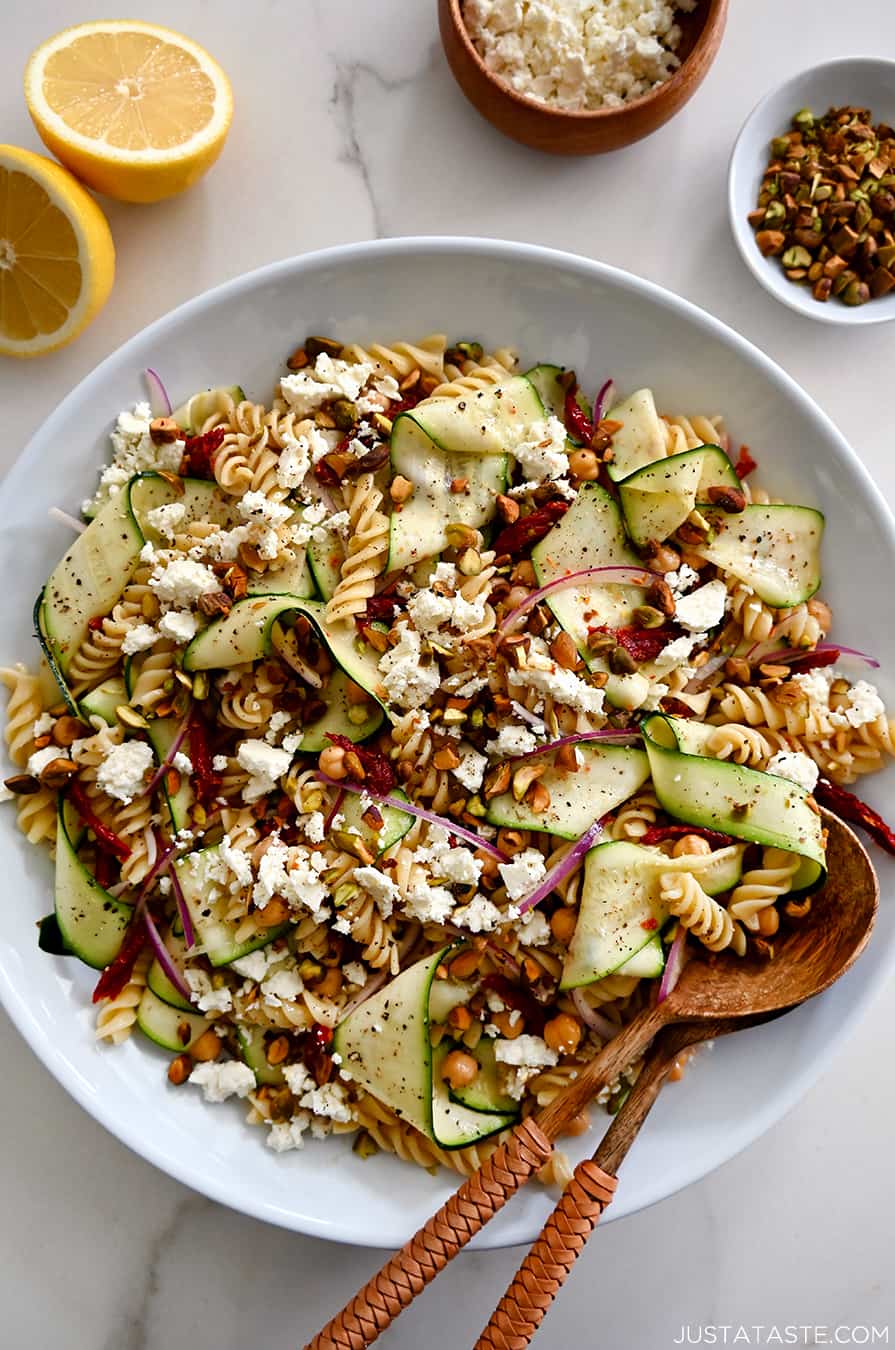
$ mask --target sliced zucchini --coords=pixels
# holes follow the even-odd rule
[[[197,943],[204,951],[213,967],[222,967],[253,951],[266,946],[290,927],[288,922],[262,930],[253,937],[243,942],[236,941],[237,922],[216,918],[212,908],[217,888],[209,875],[209,867],[216,860],[218,851],[216,846],[189,854],[174,864],[196,935]]]
[[[63,691],[70,699],[65,681],[70,663],[87,634],[90,619],[109,613],[118,600],[136,564],[143,542],[142,535],[128,507],[127,493],[123,491],[108,500],[52,572],[44,589],[39,611],[38,633],[54,674],[61,675]]]
[[[599,845],[587,854],[578,921],[564,966],[561,987],[567,989],[587,984],[613,973],[653,979],[663,971],[665,958],[659,931],[668,916],[660,897],[660,876],[669,872],[692,872],[708,895],[722,894],[736,885],[742,874],[743,845],[732,845],[708,855],[667,856],[658,849],[619,841]]]
[[[267,1061],[265,1037],[262,1028],[239,1023],[236,1027],[236,1037],[243,1060],[252,1069],[258,1086],[279,1086],[285,1082],[282,1066],[272,1065]]]
[[[749,585],[760,599],[775,607],[792,607],[810,599],[821,585],[820,550],[824,527],[824,515],[813,508],[791,505],[750,505],[742,512],[734,515],[708,509],[703,513],[712,528],[707,543],[694,547],[694,551]]]
[[[464,454],[445,451],[436,444],[410,414],[402,414],[396,419],[391,442],[391,465],[394,474],[407,478],[413,485],[413,494],[391,512],[388,570],[410,567],[439,553],[447,547],[447,528],[454,523],[480,529],[492,519],[497,496],[506,490],[509,458],[503,454]],[[451,482],[459,478],[467,479],[467,488],[461,493],[451,492]]]
[[[248,594],[253,596],[273,594],[290,593],[303,598],[312,598],[317,594],[317,588],[307,553],[302,552],[294,561],[275,571],[263,573],[252,578]]]
[[[514,1099],[500,1089],[493,1040],[483,1037],[473,1051],[462,1045],[457,1045],[445,1039],[441,1042],[436,1053],[437,1059],[432,1069],[437,1075],[440,1063],[451,1049],[460,1049],[472,1055],[478,1063],[478,1072],[471,1084],[458,1088],[449,1088],[449,1095],[452,1101],[473,1111],[511,1115],[518,1111],[518,1105]]]
[[[174,832],[189,828],[191,808],[194,802],[194,792],[189,778],[186,774],[178,773],[179,782],[176,791],[172,792],[168,773],[162,780],[163,791],[170,816],[172,828]],[[159,764],[166,758],[180,729],[181,722],[175,718],[160,718],[150,720],[147,730],[147,734]]]
[[[451,1099],[446,1082],[433,1069],[433,1054],[429,1036],[430,1016],[430,993],[437,968],[451,948],[446,947],[408,967],[382,990],[371,996],[336,1028],[333,1046],[358,1084],[394,1110],[404,1120],[444,1148],[460,1148],[483,1139],[513,1123],[518,1117],[518,1103],[509,1111],[475,1110]]]
[[[392,807],[382,805],[377,807],[383,819],[382,831],[374,831],[363,818],[364,809],[361,797],[355,794],[347,794],[340,809],[343,821],[338,828],[346,832],[358,834],[372,853],[380,855],[406,835],[414,822],[414,817],[408,813]],[[405,794],[399,789],[394,789],[390,795],[397,798],[404,798]]]
[[[707,445],[659,461],[637,470],[619,485],[619,495],[629,534],[636,544],[642,545],[651,540],[663,541],[686,521],[697,502],[703,502],[708,489],[715,486],[740,487],[740,482],[728,457],[717,445]]]
[[[64,944],[85,963],[97,969],[105,968],[117,955],[133,914],[132,907],[108,893],[79,859],[73,841],[77,834],[77,815],[61,796],[58,804],[55,874],[55,916]]]
[[[620,976],[650,979],[660,977],[665,967],[665,951],[660,934],[655,934],[648,942],[613,973]]]
[[[615,432],[612,438],[613,457],[608,467],[613,481],[622,481],[636,470],[666,457],[666,435],[656,409],[652,390],[645,388],[637,391],[611,408],[606,415],[607,419],[623,423],[621,429]]]
[[[435,446],[448,453],[468,455],[502,456],[505,452],[508,438],[521,427],[543,420],[545,413],[544,405],[531,382],[524,375],[510,376],[504,383],[458,398],[429,398],[396,419],[392,439],[402,423],[415,423]]]
[[[532,560],[539,584],[544,585],[576,571],[605,566],[643,567],[629,545],[619,506],[606,490],[596,483],[585,483],[572,506],[532,552]],[[632,708],[641,705],[649,690],[649,680],[639,672],[628,676],[612,674],[602,659],[595,657],[588,644],[588,626],[623,627],[632,623],[632,611],[643,599],[643,588],[613,583],[596,584],[586,579],[581,585],[571,586],[547,596],[547,603],[557,620],[572,637],[588,667],[609,674],[605,690],[608,701],[616,706]]]
[[[627,800],[649,778],[649,762],[644,751],[628,746],[598,745],[586,742],[576,746],[581,766],[573,773],[551,766],[539,780],[550,793],[550,804],[543,813],[536,814],[522,801],[516,801],[511,791],[490,799],[486,816],[489,823],[502,827],[539,830],[566,839],[578,839],[595,821]]]
[[[335,663],[379,703],[385,694],[378,668],[378,658],[373,649],[359,641],[348,625],[328,625],[325,618],[325,604],[293,595],[276,594],[268,597],[248,597],[236,603],[228,615],[212,623],[194,638],[185,651],[183,662],[185,670],[227,669],[236,664],[249,663],[268,655],[272,649],[271,632],[274,623],[280,616],[292,611],[302,612],[312,621]]]
[[[205,422],[212,416],[226,411],[231,401],[237,405],[245,400],[245,393],[240,385],[209,388],[199,391],[173,410],[171,417],[187,436],[198,434]]]
[[[55,912],[51,912],[38,922],[38,945],[40,950],[48,954],[63,956],[75,955],[66,943],[62,935]]]
[[[163,1001],[147,986],[138,1005],[136,1017],[138,1027],[151,1040],[164,1049],[178,1053],[188,1051],[204,1032],[208,1030],[210,1024],[202,1014],[188,1012],[171,1006]]]
[[[565,422],[565,404],[566,390],[561,378],[566,372],[564,368],[553,364],[540,364],[525,372],[525,376],[534,387],[547,413],[555,416],[561,421]],[[576,396],[576,402],[586,417],[591,418],[591,406],[580,389]],[[582,443],[569,432],[567,438],[574,446]]]
[[[641,727],[656,795],[663,809],[680,821],[725,832],[735,838],[781,849],[801,856],[802,862],[793,882],[793,891],[820,886],[825,876],[825,851],[821,816],[811,806],[807,791],[784,778],[707,756],[704,748],[713,728],[700,723],[655,713],[644,720]]]
[[[147,984],[157,997],[172,1007],[187,1012],[192,1011],[192,1005],[180,992],[170,980],[156,957],[150,966],[147,977]],[[165,945],[175,963],[182,968],[184,963],[187,949],[183,936],[170,931],[164,937]]]
[[[328,533],[324,541],[310,540],[307,549],[307,559],[312,577],[323,600],[328,601],[334,593],[341,577],[341,566],[345,556],[341,541],[335,533]]]
[[[117,723],[116,708],[128,702],[128,695],[123,677],[112,676],[81,697],[79,701],[81,715],[88,719],[98,717],[109,725],[113,726]]]
[[[231,525],[234,519],[232,498],[226,496],[215,481],[192,478],[181,479],[182,491],[161,475],[149,472],[140,474],[131,479],[126,489],[129,510],[143,538],[158,546],[165,546],[168,542],[167,538],[154,529],[148,520],[149,511],[179,501],[185,508],[185,521],[204,519],[223,528]]]
[[[329,744],[327,737],[331,734],[340,734],[355,742],[364,741],[379,728],[384,718],[384,712],[378,702],[368,703],[365,719],[358,724],[350,716],[365,705],[350,702],[348,695],[349,678],[341,668],[335,667],[326,684],[316,696],[326,704],[326,710],[319,719],[305,727],[299,749],[302,753],[317,753]]]

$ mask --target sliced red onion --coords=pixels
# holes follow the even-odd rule
[[[725,649],[712,656],[698,669],[697,673],[684,687],[683,692],[690,693],[698,692],[705,684],[726,662],[733,654],[732,649]]]
[[[593,415],[592,420],[595,426],[603,418],[605,405],[609,400],[609,395],[613,388],[613,381],[610,377],[603,384],[595,397],[593,405]]]
[[[157,372],[151,368],[146,368],[144,374],[150,393],[150,405],[155,416],[169,416],[172,410],[172,404],[163,382]]]
[[[522,762],[557,750],[564,746],[593,741],[612,741],[616,743],[631,744],[641,740],[641,733],[637,730],[625,730],[610,728],[595,731],[570,734],[518,756],[512,757],[511,762]]]
[[[360,784],[337,781],[319,771],[316,776],[317,780],[331,786],[359,795],[367,795],[371,800],[399,811],[407,813],[443,828],[450,834],[461,838],[478,849],[484,850],[501,862],[509,861],[508,857],[494,845],[472,831],[450,819],[409,802],[390,795],[378,793]]]
[[[195,934],[190,914],[175,868],[172,867],[169,873],[180,919],[183,930],[185,944],[188,949],[195,945]]]
[[[526,708],[515,700],[511,702],[511,706],[516,716],[522,721],[526,723],[535,731],[541,734],[545,734],[545,724],[543,719]]]
[[[678,923],[675,937],[667,956],[665,967],[659,988],[657,1001],[661,1003],[669,996],[677,984],[686,963],[686,940],[687,930],[683,924]]]
[[[151,794],[158,786],[171,766],[188,732],[192,708],[191,704],[176,733],[172,743],[145,790],[147,794]]]
[[[334,819],[340,810],[345,798],[345,790],[340,787],[336,794],[332,805],[324,821],[324,833],[328,834],[332,827]]]
[[[620,1032],[620,1027],[592,1007],[587,1001],[582,988],[577,988],[570,991],[571,999],[582,1022],[605,1041],[613,1039]]]
[[[838,643],[822,642],[811,648],[790,648],[767,653],[769,660],[785,662],[799,658],[806,658],[816,654],[836,651],[842,656],[860,660],[870,667],[876,669],[880,668],[880,662],[875,658],[859,650]]]
[[[600,576],[609,584],[642,586],[647,588],[657,580],[657,575],[645,569],[623,565],[608,565],[600,567],[579,570],[554,580],[530,593],[525,600],[505,617],[497,630],[497,636],[501,638],[513,631],[527,612],[547,596],[559,590],[579,584],[583,580]]]
[[[516,907],[519,916],[523,915],[531,910],[555,889],[566,877],[572,873],[580,860],[598,840],[603,832],[603,823],[599,820],[594,822],[575,844],[568,854],[550,869],[544,878]]]
[[[73,529],[78,534],[83,533],[87,526],[84,522],[77,519],[60,508],[53,506],[48,509],[48,515],[52,518],[58,520],[67,526]]]
[[[146,925],[148,936],[153,947],[160,966],[171,983],[188,1002],[191,996],[191,991],[185,982],[184,978],[167,949],[162,939],[158,929],[147,909],[143,917]]]

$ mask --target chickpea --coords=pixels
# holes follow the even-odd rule
[[[177,1056],[170,1064],[167,1075],[169,1081],[174,1085],[179,1085],[186,1081],[189,1076],[192,1069],[193,1063],[192,1058],[186,1053]]]
[[[595,452],[590,449],[580,449],[573,452],[569,457],[569,467],[572,474],[582,481],[591,481],[599,477],[600,467],[600,462]]]
[[[468,1030],[472,1023],[472,1015],[467,1007],[460,1005],[451,1009],[448,1015],[448,1024],[456,1031],[464,1032]]]
[[[412,494],[414,489],[413,483],[405,477],[397,475],[393,480],[389,488],[389,494],[393,502],[400,503],[407,501]]]
[[[556,940],[564,945],[568,945],[571,940],[577,925],[577,913],[573,908],[564,906],[555,911],[550,920],[551,933]]]
[[[672,852],[672,857],[691,856],[708,856],[711,852],[711,845],[702,837],[693,833],[680,837],[675,843]]]
[[[502,1038],[510,1040],[515,1039],[524,1032],[524,1018],[520,1015],[514,1015],[510,1009],[493,1014],[492,1022],[498,1029]]]
[[[779,916],[775,907],[770,906],[758,912],[758,929],[762,936],[767,937],[772,936],[777,933],[779,926]]]
[[[530,840],[530,835],[528,831],[518,830],[510,828],[500,828],[496,837],[496,845],[504,853],[511,856],[527,848]]]
[[[338,967],[331,967],[314,987],[314,993],[321,997],[330,998],[336,996],[341,990],[343,978],[342,973]]]
[[[547,1022],[544,1029],[544,1040],[550,1048],[561,1054],[570,1054],[575,1052],[580,1044],[582,1037],[582,1025],[575,1017],[565,1013],[560,1013],[554,1018]]]
[[[319,770],[331,778],[339,780],[347,777],[347,771],[344,762],[346,752],[343,748],[336,746],[327,746],[320,753],[318,763]]]
[[[192,1057],[199,1062],[207,1062],[216,1060],[222,1048],[222,1041],[213,1030],[209,1029],[200,1035],[191,1048]]]
[[[657,544],[651,552],[648,564],[649,570],[664,573],[677,571],[681,563],[681,557],[673,548],[666,544]]]
[[[256,912],[256,920],[262,928],[274,927],[284,922],[289,916],[289,905],[281,896],[273,896],[264,908]]]
[[[460,1050],[453,1050],[446,1056],[441,1067],[441,1076],[454,1090],[467,1086],[475,1080],[479,1071],[479,1065],[473,1056]]]

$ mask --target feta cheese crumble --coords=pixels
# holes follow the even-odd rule
[[[132,740],[113,747],[101,763],[97,772],[97,786],[108,795],[128,805],[143,788],[145,777],[154,760],[152,747],[144,742]]]
[[[651,91],[669,78],[681,63],[675,54],[682,33],[675,20],[675,9],[693,10],[694,0],[586,0],[467,0],[463,16],[472,40],[488,68],[521,95],[563,109],[581,111],[620,106]]]
[[[487,758],[472,747],[462,743],[458,748],[460,763],[452,771],[453,775],[468,792],[476,793],[482,785],[487,764]]]
[[[245,1098],[256,1085],[254,1072],[245,1064],[237,1061],[213,1062],[200,1062],[193,1068],[188,1081],[201,1087],[205,1100],[210,1103],[220,1103],[235,1095],[240,1098]]]
[[[202,595],[217,592],[220,588],[219,580],[207,566],[187,558],[174,558],[156,567],[150,579],[149,585],[161,602],[172,606],[187,607]]]
[[[405,624],[401,628],[399,642],[380,657],[378,665],[389,701],[408,709],[420,708],[433,696],[440,684],[440,674],[437,664],[423,665],[420,634]]]
[[[196,618],[189,610],[172,610],[160,618],[158,626],[159,633],[180,645],[184,645],[190,642],[198,630],[198,622]]]
[[[569,464],[566,448],[567,434],[565,426],[556,416],[551,415],[547,420],[527,425],[521,422],[509,431],[506,448],[513,456],[528,481],[535,484],[559,478],[568,472]]]
[[[159,632],[149,624],[140,623],[127,630],[121,645],[122,654],[126,656],[132,655],[148,649],[153,646],[160,636]]]
[[[508,759],[529,753],[538,747],[538,739],[531,730],[517,725],[509,724],[501,728],[496,739],[489,742],[486,746],[487,753],[496,758]]]
[[[306,417],[331,399],[342,398],[355,402],[375,370],[373,365],[365,362],[351,363],[330,357],[327,353],[321,353],[313,365],[281,379],[280,386],[281,394],[291,410],[301,417]]]
[[[531,892],[546,875],[546,865],[542,854],[538,850],[529,848],[525,850],[509,862],[499,864],[498,869],[510,899],[514,901],[522,898]]]
[[[722,580],[713,580],[693,591],[678,598],[676,604],[675,617],[680,624],[694,632],[701,632],[716,627],[724,618],[728,597],[727,588]]]
[[[885,716],[885,706],[875,687],[866,681],[860,680],[850,688],[846,696],[846,704],[830,713],[830,721],[835,726],[857,728],[874,722],[879,718]]]
[[[802,787],[809,793],[813,791],[818,781],[819,771],[817,764],[807,755],[801,752],[792,752],[780,751],[769,760],[765,770],[769,773],[784,778]]]
[[[263,740],[254,739],[241,742],[237,748],[236,758],[238,762],[250,775],[249,781],[243,790],[243,799],[249,803],[270,792],[276,785],[278,779],[288,772],[292,758],[291,754],[287,751],[270,746]]]

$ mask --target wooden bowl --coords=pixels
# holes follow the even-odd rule
[[[689,100],[703,80],[718,51],[726,23],[728,0],[700,0],[693,13],[680,12],[676,18],[683,35],[677,52],[682,62],[671,78],[650,93],[619,107],[577,112],[554,108],[519,94],[487,68],[473,43],[464,24],[462,0],[438,0],[440,34],[448,63],[460,87],[480,114],[506,135],[533,148],[553,154],[572,155],[599,154],[619,149],[651,134],[671,118]]]

